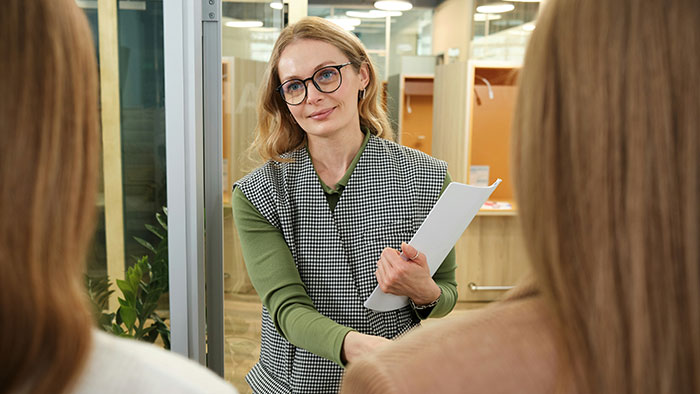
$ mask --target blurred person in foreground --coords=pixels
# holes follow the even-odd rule
[[[694,0],[644,1],[599,1],[551,0],[546,3],[527,50],[514,123],[513,165],[519,212],[534,273],[532,285],[517,288],[501,302],[411,334],[350,365],[343,382],[342,393],[700,393],[700,143],[700,41],[700,3]]]
[[[0,268],[2,275],[0,298],[0,393],[235,393],[231,386],[198,364],[152,345],[116,337],[96,329],[89,311],[82,280],[86,251],[94,230],[99,150],[97,65],[88,22],[73,0],[2,0],[0,4],[0,162]]]

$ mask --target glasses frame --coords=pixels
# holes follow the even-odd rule
[[[311,77],[304,79],[290,79],[283,82],[276,88],[282,99],[286,104],[294,106],[302,104],[306,99],[308,95],[308,89],[307,82],[310,80],[317,90],[322,93],[332,93],[338,90],[342,84],[342,74],[341,69],[346,66],[352,64],[352,62],[348,62],[338,65],[333,65],[325,66],[317,70],[313,73]],[[333,68],[337,70],[339,74],[340,80],[337,87],[330,91],[323,91],[314,79],[317,74],[328,68]],[[304,95],[300,102],[295,104],[288,102],[285,98],[282,88],[284,85],[292,81],[296,81],[301,82],[304,87]]]

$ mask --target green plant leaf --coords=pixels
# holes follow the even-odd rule
[[[159,223],[163,229],[167,231],[168,230],[167,223],[163,216],[158,213],[156,213],[156,218]],[[167,216],[167,209],[168,208],[164,209],[164,212]]]
[[[98,326],[102,328],[105,331],[110,331],[115,317],[115,313],[102,313],[98,320]]]
[[[123,306],[119,308],[119,314],[126,327],[129,332],[133,329],[137,314],[135,309],[131,307],[127,306]]]
[[[149,224],[145,224],[145,227],[152,233],[162,240],[164,237],[155,226]]]
[[[133,237],[137,242],[153,253],[157,253],[156,249],[154,248],[152,244],[151,244],[147,241],[138,237]]]
[[[112,332],[115,334],[120,335],[124,333],[124,331],[122,327],[119,324],[115,323],[112,326]]]
[[[117,279],[116,282],[117,285],[119,289],[123,292],[128,291],[133,293],[134,289],[131,285],[131,283],[121,279]]]
[[[170,329],[156,312],[160,300],[167,296],[169,284],[168,267],[167,207],[163,207],[163,214],[156,213],[156,219],[162,229],[150,224],[145,225],[146,229],[159,239],[156,245],[150,243],[140,238],[134,237],[136,241],[147,249],[149,254],[138,257],[133,255],[135,262],[126,270],[124,279],[115,280],[117,290],[122,295],[118,298],[120,306],[116,313],[104,313],[108,306],[109,299],[114,290],[110,290],[111,283],[108,277],[91,278],[85,275],[85,285],[88,292],[88,296],[95,312],[95,317],[99,327],[118,336],[134,338],[150,342],[154,342],[159,336],[162,340],[165,348],[170,350]]]

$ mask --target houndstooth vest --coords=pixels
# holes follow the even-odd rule
[[[332,213],[306,149],[302,148],[286,155],[292,163],[268,162],[236,183],[246,197],[267,220],[281,231],[295,261],[298,271],[317,310],[334,321],[363,333],[394,338],[420,323],[410,307],[386,313],[377,313],[363,307],[363,303],[378,284],[375,277],[376,263],[385,247],[399,248],[401,241],[409,241],[439,197],[446,173],[446,163],[419,152],[372,135]],[[277,332],[267,309],[263,307],[260,360],[245,378],[256,393],[336,393],[344,370],[333,362],[292,345]]]

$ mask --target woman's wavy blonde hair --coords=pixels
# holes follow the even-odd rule
[[[545,6],[527,48],[514,123],[513,168],[521,221],[538,284],[558,323],[560,338],[560,383],[579,393],[700,393],[700,109],[700,35],[697,24],[700,19],[700,3],[696,0],[617,0],[613,1],[549,0]]]
[[[364,96],[358,104],[360,127],[380,137],[391,139],[391,129],[385,111],[377,99],[381,89],[381,83],[370,58],[360,40],[335,24],[318,17],[307,17],[285,28],[277,39],[262,83],[257,106],[258,120],[255,139],[252,146],[264,160],[287,161],[280,156],[298,148],[305,143],[305,133],[296,122],[276,89],[281,83],[278,72],[278,64],[280,56],[287,46],[297,40],[306,39],[316,40],[328,43],[336,47],[347,57],[356,73],[364,63],[367,66],[370,78]]]
[[[87,306],[82,276],[87,248],[93,233],[99,150],[97,69],[91,30],[84,14],[73,0],[1,0],[0,5],[0,148],[0,268],[2,281],[0,294],[0,392],[60,393],[69,391],[81,372],[90,351],[92,319]]]

